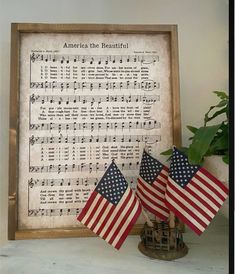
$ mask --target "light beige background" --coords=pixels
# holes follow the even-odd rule
[[[184,128],[188,124],[199,126],[202,122],[203,114],[211,104],[215,103],[215,97],[211,91],[221,89],[228,90],[228,0],[49,0],[20,0],[0,0],[0,120],[0,238],[0,245],[7,241],[7,207],[8,185],[8,148],[9,108],[10,57],[10,22],[76,23],[153,24],[178,24],[179,34],[179,49],[181,96],[181,106],[182,122],[183,144],[186,144],[190,133]]]

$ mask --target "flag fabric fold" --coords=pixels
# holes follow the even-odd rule
[[[120,171],[114,162],[112,162],[96,187],[90,196],[82,211],[77,218],[77,220],[86,226],[103,239],[117,249],[119,249],[125,240],[140,214],[142,210],[141,204],[131,189]]]
[[[162,220],[166,220],[169,216],[169,210],[165,204],[165,195],[168,173],[168,168],[161,163],[150,155],[144,150],[143,154],[140,167],[140,171],[138,179],[137,186],[136,194],[140,200],[143,207],[156,216]]]
[[[189,162],[187,157],[180,151],[176,148],[174,148],[170,166],[167,186],[166,191],[166,200],[165,202],[168,208],[180,219],[193,230],[196,234],[200,235],[208,226],[228,196],[228,188],[221,182],[201,166],[197,165],[191,165]]]

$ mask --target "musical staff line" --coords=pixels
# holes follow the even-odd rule
[[[126,129],[142,129],[149,130],[156,129],[161,127],[161,123],[155,120],[152,119],[141,122],[137,121],[133,122],[134,121],[126,122],[104,122],[92,123],[88,122],[80,123],[75,122],[71,123],[45,123],[35,124],[31,123],[29,126],[30,131],[31,130],[49,130],[51,131],[58,130],[58,132],[61,132],[61,130],[88,130],[92,131],[96,130],[100,130],[107,129],[105,130],[114,129],[114,130],[119,129],[123,130]]]
[[[70,208],[52,209],[45,209],[39,208],[41,209],[29,209],[28,211],[28,215],[29,217],[44,216],[61,216],[68,215],[66,216],[73,215],[77,215],[81,212],[82,208]]]
[[[121,90],[125,89],[126,90],[131,89],[149,91],[160,88],[160,83],[152,80],[145,80],[140,82],[136,81],[111,82],[79,82],[75,81],[71,82],[59,82],[55,81],[49,82],[50,81],[38,82],[30,82],[30,88],[43,89],[50,89],[55,90],[53,89],[58,89],[61,91],[71,89],[75,91],[78,90],[91,90],[89,91],[96,90]]]
[[[59,136],[50,136],[52,137],[45,136],[41,137],[32,135],[29,139],[29,141],[30,145],[41,144],[47,144],[64,143],[68,144],[85,143],[105,143],[132,142],[144,142],[148,144],[152,144],[161,141],[161,135],[104,135],[98,136],[100,135],[92,136],[94,135],[82,136],[63,136],[62,134]]]
[[[68,104],[73,103],[89,103],[92,105],[95,103],[99,104],[105,102],[124,102],[128,103],[133,102],[137,103],[138,102],[142,102],[145,104],[150,105],[158,101],[160,101],[160,95],[106,95],[92,95],[94,96],[89,95],[83,96],[71,95],[65,96],[67,95],[46,95],[44,96],[32,94],[30,97],[30,101],[32,104],[39,103],[43,104],[46,103],[57,103],[59,104],[64,103]]]
[[[59,173],[57,174],[64,172],[87,172],[91,173],[92,172],[104,171],[108,168],[108,163],[105,163],[101,164],[97,162],[98,163],[92,163],[86,164],[86,163],[67,165],[69,164],[60,165],[62,164],[57,165],[39,166],[29,166],[29,172],[32,173]],[[127,163],[117,164],[117,166],[122,170],[135,170],[139,168],[139,162],[134,163],[130,162],[131,163]]]
[[[47,187],[47,186],[51,187],[56,186],[54,187],[61,186],[96,186],[102,177],[91,177],[89,178],[74,178],[54,179],[34,179],[32,178],[28,180],[28,185],[30,188],[39,187]],[[126,179],[130,184],[132,184],[138,179],[135,177],[131,176],[127,176]]]
[[[159,55],[74,55],[62,54],[64,55],[56,54],[37,54],[33,53],[30,55],[30,59],[33,63],[36,62],[59,62],[62,64],[69,64],[70,62],[75,63],[79,62],[82,63],[88,63],[91,65],[95,63],[99,65],[103,64],[107,65],[110,63],[128,63],[132,62],[134,63],[149,64],[153,64],[157,62],[159,62]]]

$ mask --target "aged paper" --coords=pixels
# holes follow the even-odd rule
[[[20,118],[19,167],[19,210],[18,215],[19,229],[76,227],[81,225],[75,219],[113,158],[134,190],[144,147],[155,157],[159,158],[159,153],[172,145],[172,102],[171,97],[169,39],[168,34],[151,35],[133,34],[44,34],[22,34],[20,57]],[[144,222],[141,218],[137,222]]]

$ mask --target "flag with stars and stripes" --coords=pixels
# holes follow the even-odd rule
[[[144,208],[158,217],[162,220],[166,220],[169,216],[169,210],[165,204],[165,195],[168,173],[168,168],[155,159],[144,150],[143,154],[140,167],[140,171],[137,184],[137,188],[136,193],[142,204]]]
[[[93,192],[92,193],[79,216],[77,218],[78,221],[85,225],[95,233],[117,249],[119,249],[131,230],[142,210],[141,204],[140,203],[129,186],[122,174],[114,162],[112,162],[108,168]]]
[[[177,149],[174,148],[170,167],[166,195],[166,204],[173,213],[192,229],[196,233],[199,235],[205,230],[228,196],[228,188],[211,174],[201,166],[189,164],[188,159],[184,154]]]

